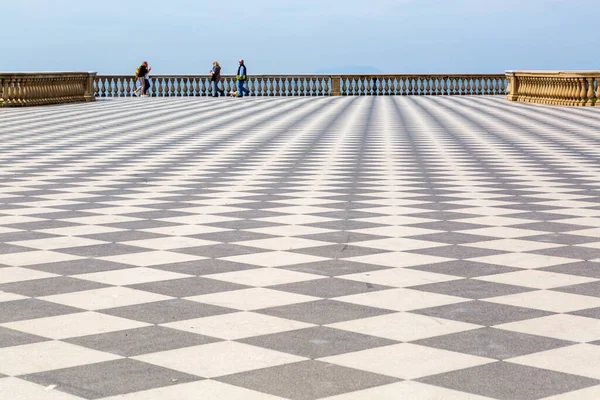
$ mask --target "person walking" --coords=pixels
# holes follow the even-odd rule
[[[225,95],[223,89],[219,89],[219,84],[221,81],[221,68],[218,62],[214,60],[213,65],[213,67],[210,72],[211,76],[212,90],[212,96],[214,97],[218,97],[217,92],[223,96]]]
[[[149,79],[149,73],[151,68],[148,67],[148,64],[145,60],[137,69],[135,78],[136,78],[138,86],[134,91],[134,95],[142,97],[147,95],[147,92],[150,86]]]
[[[149,90],[151,86],[150,83],[149,75],[152,68],[147,65],[149,64],[145,61],[144,63],[146,68],[146,73],[144,76],[144,89],[143,94],[145,97],[149,97]]]
[[[236,78],[237,80],[238,92],[237,96],[242,98],[244,94],[249,95],[250,95],[250,91],[246,88],[244,86],[247,80],[247,69],[242,58],[239,61],[239,66]]]

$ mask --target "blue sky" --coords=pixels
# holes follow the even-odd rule
[[[148,60],[156,74],[205,74],[215,59],[220,61],[226,73],[234,73],[238,58],[245,57],[250,73],[305,73],[342,68],[346,72],[363,65],[388,73],[473,73],[502,72],[507,69],[600,69],[600,48],[598,44],[598,2],[590,0],[229,0],[150,0],[140,1],[118,0],[3,0],[1,8],[3,38],[0,42],[0,71],[23,71],[88,70],[106,74],[132,73],[142,60]]]

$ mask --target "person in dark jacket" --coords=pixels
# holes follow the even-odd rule
[[[212,90],[212,96],[214,97],[218,97],[217,92],[223,96],[225,95],[223,89],[219,89],[219,84],[221,81],[221,68],[218,62],[214,60],[213,65],[213,67],[210,72],[211,76]]]
[[[242,58],[239,61],[239,65],[238,72],[236,77],[237,81],[238,91],[237,97],[243,97],[244,94],[249,95],[250,95],[250,91],[244,87],[245,84],[247,80],[247,69]]]

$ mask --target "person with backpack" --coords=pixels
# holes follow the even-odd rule
[[[218,97],[217,92],[222,96],[226,95],[225,94],[223,89],[219,89],[219,84],[221,81],[221,68],[218,62],[214,60],[213,64],[213,68],[210,70],[212,87],[212,96],[214,97]]]
[[[243,59],[239,59],[239,66],[238,71],[236,76],[238,89],[238,93],[237,96],[242,98],[244,94],[249,95],[250,95],[250,91],[244,87],[245,84],[247,80],[247,69],[246,67]]]
[[[148,66],[147,61],[144,61],[136,70],[135,78],[138,84],[138,86],[134,92],[134,95],[142,97],[149,95],[147,93],[150,86],[148,76],[151,70]]]

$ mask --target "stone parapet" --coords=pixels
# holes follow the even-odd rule
[[[93,84],[96,72],[43,72],[21,73],[0,73],[0,107],[19,107],[94,101]]]
[[[600,106],[597,100],[600,96],[600,71],[507,71],[506,75],[508,83],[507,94],[507,100],[520,102],[564,106]]]

